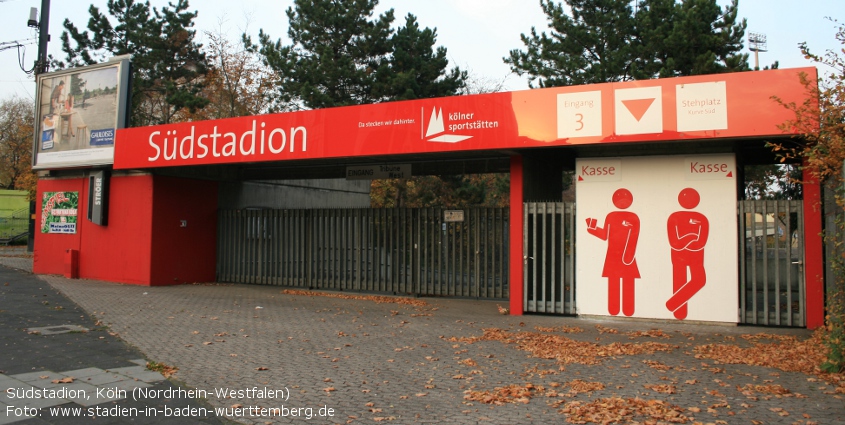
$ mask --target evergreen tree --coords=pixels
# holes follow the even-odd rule
[[[446,48],[434,48],[437,31],[427,28],[421,30],[413,14],[407,17],[405,26],[398,29],[395,34],[391,26],[394,20],[393,9],[373,18],[377,0],[295,0],[294,5],[286,11],[290,24],[288,35],[292,41],[292,45],[284,45],[280,40],[272,41],[270,35],[261,30],[257,44],[253,44],[248,36],[244,36],[244,41],[252,50],[260,52],[264,61],[279,77],[275,92],[270,95],[277,109],[286,109],[292,104],[307,108],[321,108],[379,102],[389,100],[409,99],[453,95],[463,88],[467,75],[456,68],[447,72]]]
[[[203,77],[208,69],[206,56],[202,51],[202,45],[194,41],[195,32],[192,28],[197,12],[187,12],[189,5],[187,0],[179,0],[160,10],[150,7],[149,1],[142,2],[133,0],[109,0],[107,4],[108,16],[92,5],[89,9],[90,17],[87,26],[88,31],[81,31],[67,18],[63,24],[65,31],[61,34],[62,49],[66,55],[65,61],[52,60],[56,67],[88,65],[101,62],[111,56],[131,55],[133,69],[131,125],[169,124],[181,108],[196,112],[209,102],[200,95]]]
[[[662,68],[674,69],[674,54],[670,36],[673,32],[675,24],[674,19],[668,19],[676,13],[676,0],[636,0],[639,1],[636,13],[636,37],[633,62],[633,75],[635,79],[647,79],[664,74]]]
[[[515,49],[504,60],[517,75],[528,75],[529,85],[533,87],[536,80],[538,87],[564,86],[628,80],[632,78],[631,69],[633,54],[632,44],[635,26],[634,16],[629,0],[566,0],[567,6],[548,0],[541,0],[540,5],[548,18],[551,32],[548,36],[545,32],[539,33],[532,27],[530,36],[524,34],[520,37],[528,49],[524,51]]]
[[[639,41],[637,45],[638,61],[642,66],[636,75],[640,78],[668,77],[742,71],[750,69],[747,63],[748,55],[741,53],[746,25],[746,21],[737,22],[738,0],[734,0],[723,9],[713,0],[687,0],[677,3],[673,0],[642,0],[637,16],[638,27],[637,36]]]
[[[748,70],[748,54],[741,54],[746,21],[737,22],[737,0],[722,8],[713,0],[637,0],[636,9],[632,9],[630,0],[567,0],[563,3],[555,3],[551,0],[541,0],[540,4],[549,20],[550,35],[532,28],[530,36],[521,35],[527,50],[512,50],[504,60],[518,75],[528,75],[530,83],[538,81],[540,87],[571,85],[739,71]]]
[[[421,98],[442,97],[456,94],[465,87],[468,74],[455,67],[446,74],[448,63],[446,48],[441,46],[435,49],[436,29],[420,29],[415,16],[410,14],[406,18],[406,25],[398,29],[391,39],[392,53],[377,74],[379,79],[374,86],[375,97],[385,100],[407,100]]]
[[[375,73],[386,59],[389,52],[390,26],[394,19],[392,9],[371,20],[377,0],[295,0],[294,5],[286,11],[289,21],[288,37],[294,42],[290,45],[283,45],[280,40],[273,42],[270,35],[261,30],[259,34],[259,46],[254,45],[248,37],[244,36],[244,42],[254,50],[258,49],[266,64],[278,74],[277,92],[271,95],[277,105],[298,103],[307,108],[320,108],[368,103],[378,100],[372,96]]]

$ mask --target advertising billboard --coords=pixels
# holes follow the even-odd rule
[[[35,139],[33,157],[33,169],[44,169],[112,164],[114,159],[114,149],[116,130],[125,126],[129,79],[129,60],[123,59],[101,64],[42,74],[37,78]]]

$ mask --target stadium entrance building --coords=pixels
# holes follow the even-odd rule
[[[743,201],[745,165],[776,162],[766,143],[798,136],[780,127],[794,115],[774,99],[801,104],[808,96],[798,74],[816,78],[815,68],[711,75],[427,99],[115,130],[112,165],[41,166],[34,272],[144,285],[223,281],[337,290],[508,300],[511,315],[527,312],[815,327],[823,325],[824,305],[820,188],[805,171],[802,201]],[[491,172],[510,173],[510,204],[507,208],[431,209],[367,209],[367,179]],[[337,187],[322,186],[308,196],[278,195],[277,186],[296,186],[337,178]],[[574,175],[575,202],[561,202],[564,171]],[[326,193],[326,204],[309,204],[315,193]]]

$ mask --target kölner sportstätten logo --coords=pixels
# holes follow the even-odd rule
[[[474,137],[455,134],[449,134],[445,133],[445,129],[443,117],[442,108],[436,108],[435,106],[432,110],[428,125],[423,137],[426,140],[430,142],[455,143]],[[454,113],[456,114],[450,114],[450,121],[454,121],[455,118],[451,116],[457,114],[459,119],[464,120],[471,119],[472,114],[468,114],[469,118],[466,117],[467,114]],[[450,125],[450,130],[454,130],[454,126]],[[423,107],[423,117],[425,112]]]

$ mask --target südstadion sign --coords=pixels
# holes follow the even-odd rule
[[[787,110],[771,99],[771,94],[758,87],[778,87],[778,96],[785,102],[802,101],[805,97],[798,73],[815,76],[815,68],[803,68],[566,87],[365,105],[117,130],[114,165],[115,169],[126,169],[364,156],[526,148],[561,145],[631,142],[649,142],[782,136],[778,125],[791,118]]]

